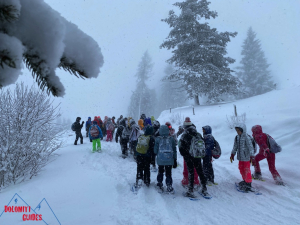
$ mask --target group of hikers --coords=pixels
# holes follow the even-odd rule
[[[101,141],[106,135],[106,141],[112,141],[115,131],[115,141],[120,143],[123,158],[127,157],[129,151],[132,155],[137,163],[137,170],[135,188],[138,189],[144,184],[149,187],[150,183],[150,171],[157,172],[156,164],[158,165],[157,184],[157,188],[163,192],[174,193],[172,175],[172,168],[177,168],[177,145],[181,155],[183,156],[183,174],[182,185],[188,189],[184,194],[186,197],[195,198],[194,191],[200,187],[200,181],[202,188],[200,192],[204,197],[209,195],[207,191],[207,186],[217,185],[214,179],[214,172],[212,164],[213,158],[218,159],[221,154],[221,149],[218,143],[212,135],[212,128],[207,125],[202,127],[202,132],[203,136],[198,132],[196,127],[191,121],[189,117],[186,117],[183,125],[178,128],[177,133],[169,121],[162,126],[159,121],[142,114],[137,124],[131,117],[124,117],[121,115],[115,124],[115,117],[105,117],[104,122],[98,115],[92,122],[90,116],[86,124],[86,135],[93,144],[93,152],[101,150]],[[259,162],[266,158],[268,162],[269,169],[277,185],[285,185],[275,167],[275,153],[281,149],[270,135],[263,133],[261,125],[256,125],[252,127],[252,136],[247,134],[245,124],[237,124],[235,127],[237,134],[234,140],[233,149],[230,156],[230,161],[233,162],[236,154],[239,161],[238,168],[243,179],[238,185],[240,190],[247,192],[252,191],[251,183],[253,179],[262,180],[261,172]],[[76,145],[79,138],[83,144],[83,138],[81,132],[84,122],[80,123],[81,118],[77,117],[76,121],[72,126],[72,130],[76,131],[76,138],[74,144]],[[254,166],[255,170],[254,174],[251,174],[250,165]],[[163,185],[163,179],[165,173],[166,189]],[[256,155],[257,145],[259,146],[259,151]],[[181,135],[180,140],[176,139]]]

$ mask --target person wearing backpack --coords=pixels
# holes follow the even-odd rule
[[[116,135],[116,143],[118,143],[118,139],[120,136],[120,144],[122,153],[122,157],[125,158],[128,156],[128,146],[127,146],[129,141],[130,131],[131,133],[130,129],[127,124],[127,118],[125,117],[120,121],[120,125],[117,130]]]
[[[112,133],[114,129],[114,126],[111,120],[111,118],[109,118],[107,119],[106,128],[107,137],[106,139],[107,143],[109,140],[111,143],[112,139]]]
[[[88,119],[85,124],[87,125],[85,125],[86,131],[86,137],[90,136],[89,135],[88,132],[89,134],[89,129],[92,124],[91,117],[88,117]]]
[[[140,119],[138,120],[138,124],[140,128],[140,130],[143,130],[144,128],[144,120]]]
[[[142,184],[143,180],[145,184],[148,188],[150,184],[150,168],[151,154],[154,150],[155,140],[153,136],[152,137],[153,132],[153,128],[149,125],[146,129],[144,134],[139,136],[138,138],[136,150],[137,171],[136,180],[136,188],[140,187]]]
[[[184,193],[184,196],[192,198],[195,198],[194,191],[194,170],[196,170],[199,177],[202,185],[202,189],[201,191],[203,196],[209,196],[206,185],[206,178],[203,172],[202,164],[201,160],[205,155],[205,144],[200,133],[198,133],[195,126],[191,122],[189,117],[186,117],[184,123],[184,130],[185,130],[180,139],[179,150],[181,155],[182,155],[187,166],[188,174],[188,191]]]
[[[75,145],[77,145],[77,142],[80,137],[80,143],[83,144],[83,137],[81,132],[82,126],[83,128],[84,121],[82,121],[81,125],[80,122],[81,118],[79,117],[77,117],[76,120],[76,122],[74,122],[74,130],[76,134],[76,138],[74,144]]]
[[[259,153],[255,156],[254,160],[253,164],[254,162],[255,173],[252,175],[254,179],[262,179],[261,171],[260,167],[259,162],[260,161],[266,158],[268,163],[269,169],[277,185],[284,185],[283,181],[282,181],[281,177],[276,169],[275,164],[275,153],[274,153],[270,151],[270,147],[268,141],[268,135],[262,132],[262,128],[260,125],[256,125],[252,127],[252,130],[253,134],[252,135],[259,147]],[[269,136],[269,138],[273,138],[271,137]]]
[[[134,151],[130,153],[133,153],[135,161],[136,159],[136,155],[137,157],[136,150],[138,139],[138,138],[140,135],[140,129],[138,125],[137,125],[133,119],[132,118],[130,123],[131,129],[131,133],[129,137],[129,143],[130,141],[131,150],[129,151]]]
[[[97,124],[97,121],[93,121],[93,123],[90,128],[89,131],[89,137],[91,141],[92,139],[93,145],[93,154],[96,151],[101,151],[101,145],[100,138],[103,138],[103,136],[102,132],[100,128]]]
[[[161,125],[159,131],[160,136],[155,139],[155,143],[154,152],[157,156],[158,173],[157,178],[157,187],[163,190],[163,179],[164,173],[165,171],[166,178],[167,192],[173,193],[174,191],[173,187],[172,186],[173,181],[172,180],[172,167],[176,169],[177,163],[177,156],[176,145],[175,141],[173,137],[169,136],[169,130],[167,126],[165,125]]]
[[[212,150],[214,149],[215,145],[215,141],[213,136],[212,135],[212,130],[210,126],[206,125],[207,126],[202,127],[203,133],[203,137],[205,144],[206,155],[203,159],[203,171],[207,181],[207,185],[212,186],[210,185],[215,184],[214,181],[214,171],[212,165]]]
[[[238,135],[235,137],[234,142],[233,150],[232,150],[230,159],[231,163],[234,161],[234,157],[237,152],[237,158],[239,161],[239,166],[240,174],[242,175],[243,181],[239,182],[239,186],[240,190],[245,191],[247,192],[251,190],[252,176],[251,177],[250,162],[254,162],[254,147],[253,147],[250,135],[247,134],[246,129],[246,125],[242,123],[237,125],[236,124],[235,129]]]

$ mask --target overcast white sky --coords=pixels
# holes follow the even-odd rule
[[[73,120],[78,116],[84,117],[99,115],[103,117],[107,115],[117,117],[121,114],[126,115],[131,93],[135,88],[135,75],[138,64],[144,52],[148,50],[154,62],[153,75],[149,82],[151,88],[156,86],[163,75],[166,60],[171,56],[170,51],[158,48],[167,36],[170,30],[167,24],[159,20],[167,17],[169,10],[176,9],[172,5],[176,0],[48,0],[44,1],[68,20],[75,24],[83,31],[94,38],[98,42],[104,57],[104,65],[98,78],[89,80],[78,79],[64,71],[58,70],[57,72],[66,88],[66,94],[64,98],[59,98],[58,101],[62,102],[62,112]],[[210,9],[218,11],[218,19],[208,21],[211,26],[216,28],[220,31],[238,32],[237,37],[232,40],[228,47],[228,55],[238,61],[232,67],[237,66],[241,58],[241,45],[246,36],[247,29],[251,26],[261,41],[262,48],[270,64],[270,69],[279,88],[285,88],[296,85],[300,85],[300,25],[300,0],[211,0]],[[18,80],[24,80],[28,83],[32,82],[30,73],[24,69],[24,75]]]

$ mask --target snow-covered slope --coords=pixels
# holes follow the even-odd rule
[[[221,158],[213,162],[215,173],[215,180],[219,185],[207,188],[214,197],[210,200],[191,201],[181,195],[183,189],[180,183],[182,176],[182,157],[178,154],[179,167],[173,170],[173,180],[176,193],[174,198],[156,193],[155,187],[157,173],[151,173],[151,184],[150,188],[143,187],[136,196],[130,190],[130,185],[135,181],[136,165],[132,158],[122,159],[119,144],[102,142],[103,153],[91,153],[91,144],[86,137],[83,145],[73,146],[74,136],[65,136],[65,146],[58,151],[59,157],[45,167],[38,177],[34,177],[29,181],[9,187],[0,193],[0,208],[4,208],[16,193],[34,209],[45,198],[61,224],[81,225],[86,224],[223,224],[300,224],[300,178],[298,168],[299,155],[300,113],[300,87],[287,90],[280,90],[232,103],[209,106],[200,106],[194,109],[196,115],[192,115],[192,108],[183,108],[172,110],[172,114],[180,112],[183,116],[189,116],[194,124],[200,129],[204,124],[212,127],[214,137],[218,140],[222,148],[222,154]],[[264,195],[258,196],[251,193],[246,194],[235,191],[234,182],[241,180],[236,159],[231,165],[229,158],[233,143],[235,131],[227,127],[226,117],[233,114],[233,104],[237,105],[238,114],[246,113],[247,119],[246,124],[249,132],[252,126],[258,124],[262,125],[264,131],[274,137],[283,148],[281,153],[276,154],[276,166],[283,179],[288,185],[284,187],[275,185],[268,168],[266,160],[261,161],[261,167],[265,182],[253,181],[253,185],[259,188]],[[32,222],[22,222],[22,213],[3,213],[0,219],[0,224],[33,224]],[[49,213],[49,208],[41,203],[41,210],[46,211],[43,218],[48,224],[59,224],[55,217]],[[159,118],[160,123],[166,123],[170,118],[169,111],[164,111]],[[34,224],[45,224],[42,220]],[[12,201],[10,205],[16,203]]]

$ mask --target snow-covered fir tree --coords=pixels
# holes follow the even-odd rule
[[[242,60],[240,61],[241,65],[238,69],[237,75],[241,79],[242,83],[242,90],[245,96],[248,97],[265,93],[272,90],[274,86],[271,77],[270,73],[271,73],[268,69],[270,64],[268,64],[266,59],[264,53],[261,48],[260,40],[256,38],[256,34],[250,26],[247,33],[247,37],[244,41],[242,47],[242,51],[241,53],[243,56]]]
[[[173,73],[175,69],[174,69],[173,65],[168,64],[164,71],[164,78],[162,79],[161,90],[158,107],[160,112],[167,109],[172,108],[174,108],[182,106],[186,103],[187,97],[188,97],[184,89],[183,84],[181,80],[171,80],[167,79],[169,75]]]
[[[55,68],[61,68],[78,77],[85,78],[96,78],[100,72],[100,68],[103,64],[103,57],[100,49],[97,43],[89,36],[84,33],[75,25],[65,19],[42,0],[0,0],[0,88],[15,83],[21,73],[22,65],[22,59],[31,71],[33,76],[42,90],[46,89],[50,93],[55,96],[63,96],[65,91],[63,85],[55,73]]]
[[[149,78],[151,74],[153,66],[152,60],[148,52],[149,51],[146,51],[143,56],[138,66],[137,75],[136,73],[137,81],[137,85],[136,89],[132,94],[130,101],[130,104],[128,110],[128,116],[130,116],[135,119],[139,119],[140,115],[144,112],[148,118],[149,117],[153,115],[156,115],[156,95],[154,90],[149,89],[146,83],[146,82]]]
[[[195,104],[199,104],[199,96],[206,95],[209,102],[213,102],[222,100],[222,95],[227,94],[236,95],[240,84],[239,80],[235,77],[231,75],[230,64],[236,61],[229,57],[224,57],[227,53],[226,47],[231,37],[235,37],[238,33],[226,32],[218,32],[216,28],[211,28],[205,20],[217,17],[217,12],[208,10],[210,2],[204,0],[188,0],[184,1],[173,4],[181,10],[179,17],[172,9],[169,13],[168,18],[162,20],[172,28],[166,40],[162,43],[161,48],[172,49],[173,56],[167,61],[178,68],[169,77],[169,79],[182,80],[185,88],[190,98],[195,98]]]

